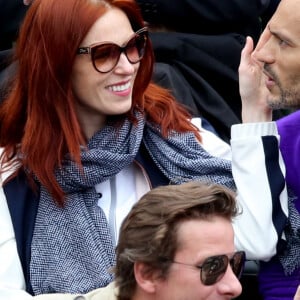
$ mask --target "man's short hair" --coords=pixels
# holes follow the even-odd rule
[[[146,194],[135,204],[130,212],[123,222],[121,227],[119,240],[117,248],[117,258],[115,274],[116,276],[116,284],[119,288],[119,295],[118,300],[128,300],[132,297],[136,287],[136,283],[134,273],[134,263],[137,261],[145,263],[148,267],[149,272],[156,270],[160,270],[160,277],[165,278],[170,266],[170,261],[162,258],[166,258],[173,259],[177,249],[177,230],[179,225],[184,221],[197,219],[198,220],[208,220],[214,216],[221,216],[231,221],[238,213],[234,193],[228,189],[222,186],[214,184],[205,184],[197,181],[175,185],[171,185],[158,187],[150,191]]]

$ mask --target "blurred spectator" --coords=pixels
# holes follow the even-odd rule
[[[241,101],[239,93],[237,72],[240,60],[240,54],[244,44],[246,35],[250,35],[257,41],[264,25],[277,6],[279,0],[264,0],[256,1],[234,0],[208,0],[198,1],[178,0],[174,1],[164,0],[138,0],[142,13],[152,32],[151,36],[157,63],[155,67],[154,78],[156,82],[171,90],[179,101],[188,106],[192,114],[207,119],[222,139],[229,142],[231,125],[241,122]]]

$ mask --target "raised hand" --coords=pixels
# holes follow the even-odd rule
[[[239,85],[240,93],[242,101],[242,119],[244,123],[251,122],[263,122],[272,120],[272,111],[269,107],[267,103],[267,97],[269,92],[264,83],[265,79],[265,76],[262,71],[263,65],[252,57],[253,49],[253,41],[251,37],[247,37],[246,42],[241,54],[241,59],[239,67]]]

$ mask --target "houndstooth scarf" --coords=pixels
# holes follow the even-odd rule
[[[143,142],[158,168],[172,181],[176,183],[192,180],[201,180],[210,181],[221,184],[233,189],[235,188],[231,172],[231,165],[230,161],[219,159],[208,154],[201,146],[192,133],[182,133],[172,132],[167,139],[162,138],[159,128],[146,124],[143,118],[140,114],[137,126],[126,120],[120,129],[116,130],[113,126],[107,126],[92,137],[88,144],[88,150],[82,150],[81,157],[84,173],[69,159],[64,160],[63,168],[57,171],[56,178],[66,194],[66,204],[63,209],[56,206],[46,189],[41,187],[40,199],[33,236],[31,251],[30,274],[32,287],[35,294],[58,292],[83,293],[108,284],[113,278],[109,270],[114,264],[116,258],[107,220],[103,211],[97,204],[98,198],[94,186],[114,176],[133,162]]]
[[[286,247],[282,253],[278,255],[279,260],[283,268],[285,275],[288,276],[292,274],[295,270],[300,268],[300,214],[295,206],[295,202],[297,198],[290,189],[289,191],[289,201],[288,206],[289,216],[288,225],[285,231],[286,237]]]

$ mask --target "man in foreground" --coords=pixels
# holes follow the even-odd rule
[[[95,290],[85,295],[55,294],[41,295],[33,298],[37,300],[73,300],[78,299],[101,300],[106,299],[129,300],[158,300],[173,299],[204,300],[231,299],[237,297],[241,292],[241,286],[238,278],[242,273],[245,256],[243,251],[235,252],[234,245],[234,235],[231,221],[237,215],[238,211],[233,193],[226,188],[216,185],[208,185],[197,182],[191,182],[178,185],[172,185],[155,188],[144,195],[141,199],[132,209],[122,224],[119,242],[117,248],[117,259],[115,273],[115,282],[106,287]]]

